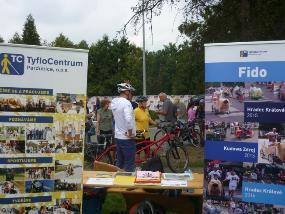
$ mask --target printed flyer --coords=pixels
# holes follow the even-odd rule
[[[285,41],[273,41],[267,42],[223,43],[205,45],[205,157],[204,180],[204,196],[203,213],[285,213],[285,71],[285,55],[282,51],[285,47]]]
[[[39,213],[43,210],[47,213],[81,213],[82,196],[83,152],[84,139],[87,79],[88,51],[69,49],[22,45],[0,44],[0,167],[0,207],[10,213]]]

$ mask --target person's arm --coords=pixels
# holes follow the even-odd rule
[[[169,106],[165,101],[162,106],[162,109],[157,111],[157,114],[160,114],[165,116],[166,115],[167,115],[168,110],[168,106]]]
[[[97,116],[96,120],[97,118],[96,126],[96,135],[100,135],[100,128],[99,130],[100,124],[100,115],[98,111],[97,113],[97,114],[96,118]]]
[[[124,112],[124,117],[126,122],[127,130],[128,128],[127,135],[127,136],[131,138],[134,137],[133,132],[133,128],[134,128],[132,123],[133,117],[133,110],[131,104],[126,106],[125,105]]]

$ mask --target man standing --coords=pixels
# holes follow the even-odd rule
[[[180,98],[179,97],[175,97],[174,102],[174,104],[176,108],[176,112],[177,120],[181,120],[180,121],[185,123],[186,121],[187,123],[187,112],[185,104],[182,102],[180,102]]]
[[[157,114],[163,115],[165,116],[165,120],[166,122],[170,122],[172,123],[176,121],[176,109],[174,105],[170,100],[165,93],[161,92],[159,95],[159,98],[162,103],[163,101],[162,109],[157,111]]]
[[[136,133],[135,124],[134,114],[132,106],[130,102],[131,92],[136,90],[128,83],[122,83],[117,85],[120,96],[112,100],[111,104],[111,108],[115,122],[115,141],[117,149],[117,166],[122,169],[126,171],[130,172],[134,171],[135,165],[135,155],[136,149],[135,142],[134,138]]]

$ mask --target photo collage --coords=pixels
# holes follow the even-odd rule
[[[29,164],[13,164],[9,166],[0,164],[0,197],[11,198],[20,196],[23,194],[32,196],[40,194],[40,196],[50,193],[56,203],[52,205],[30,206],[8,205],[5,207],[1,205],[0,213],[35,213],[44,210],[44,213],[80,213],[81,207],[81,203],[83,163],[83,147],[85,128],[85,95],[77,94],[67,94],[61,93],[54,96],[24,95],[1,94],[0,103],[0,118],[12,117],[23,120],[28,117],[33,119],[27,122],[15,122],[5,121],[0,124],[0,156],[7,159],[20,158],[35,158],[42,159],[51,157],[53,161]],[[70,198],[62,198],[63,193]]]
[[[214,159],[212,155],[210,159],[205,154],[204,183],[204,202],[203,209],[204,213],[285,213],[285,205],[276,206],[265,203],[257,203],[256,194],[251,195],[246,192],[247,188],[252,187],[256,184],[261,184],[265,187],[272,185],[277,188],[285,186],[285,123],[271,123],[259,122],[257,118],[254,122],[247,122],[245,119],[245,103],[256,103],[261,102],[276,103],[285,102],[284,95],[285,82],[206,82],[205,97],[205,135],[206,145],[221,145],[221,150]],[[226,154],[231,151],[232,156]],[[243,156],[234,156],[238,153]],[[252,196],[254,199],[248,198]]]

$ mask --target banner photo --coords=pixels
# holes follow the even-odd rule
[[[78,213],[82,213],[82,198],[83,188],[82,184],[83,164],[83,151],[85,127],[88,51],[81,50],[22,45],[0,44],[0,207],[10,213],[42,213]]]
[[[205,158],[204,181],[204,200],[203,209],[204,213],[285,213],[285,89],[285,74],[283,70],[285,63],[285,54],[279,51],[285,48],[285,41],[266,42],[228,43],[222,44],[205,44]]]

